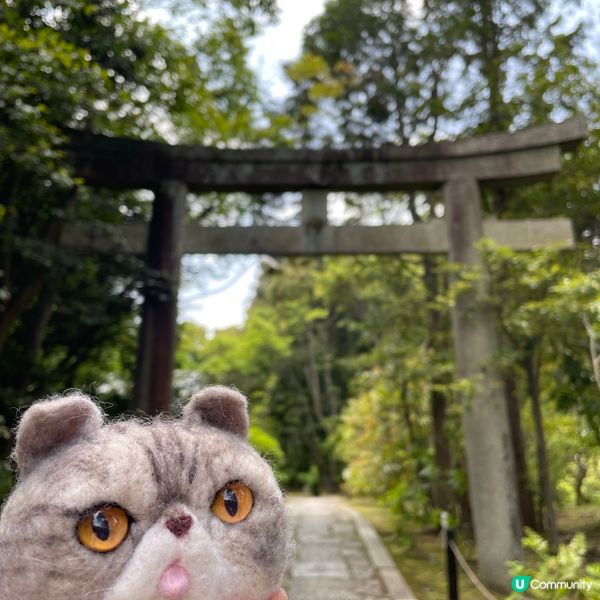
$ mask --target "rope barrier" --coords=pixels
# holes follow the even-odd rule
[[[486,600],[498,600],[483,584],[471,568],[466,560],[453,540],[449,540],[448,544],[457,561],[471,582],[481,593]]]

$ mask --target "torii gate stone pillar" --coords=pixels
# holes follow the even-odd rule
[[[277,149],[217,149],[113,138],[73,131],[68,149],[77,175],[84,178],[87,184],[117,189],[155,189],[155,202],[151,225],[141,223],[117,227],[111,237],[86,224],[76,224],[63,231],[62,244],[90,251],[146,253],[151,278],[146,283],[135,392],[137,407],[153,413],[168,410],[170,404],[176,321],[176,301],[181,253],[226,253],[283,255],[449,253],[451,261],[471,267],[482,264],[476,243],[483,236],[521,250],[549,243],[572,244],[571,224],[564,219],[502,221],[482,219],[480,187],[525,183],[547,178],[561,169],[561,152],[572,148],[585,137],[585,121],[578,117],[564,123],[547,125],[511,134],[495,134],[456,142],[394,147],[335,150]],[[519,558],[521,528],[507,409],[494,363],[498,346],[493,314],[479,299],[486,292],[483,279],[474,290],[459,295],[452,313],[458,376],[473,381],[473,393],[464,398],[464,428],[470,496],[480,573],[485,582],[499,589],[510,587],[505,562]],[[305,191],[301,227],[203,227],[185,224],[185,197],[187,192],[223,191],[264,192]],[[446,209],[445,219],[408,226],[327,226],[326,190],[378,191],[421,190],[442,188]]]
[[[472,381],[475,387],[474,393],[463,400],[463,424],[467,462],[469,490],[480,572],[484,580],[507,586],[506,567],[497,560],[499,556],[519,556],[521,528],[513,453],[507,408],[499,376],[494,364],[498,348],[495,316],[477,297],[486,297],[485,280],[481,280],[474,289],[457,297],[452,314],[453,333],[458,376]],[[482,261],[476,244],[483,236],[483,226],[479,187],[477,180],[464,178],[448,181],[443,188],[450,247],[450,261],[467,266],[482,266]]]
[[[156,189],[146,251],[146,264],[148,272],[144,286],[144,302],[138,343],[134,392],[134,406],[148,413],[166,412],[170,411],[176,342],[177,300],[183,246],[187,188],[181,181],[165,180]]]

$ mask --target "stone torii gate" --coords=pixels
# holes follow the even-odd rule
[[[174,357],[180,258],[185,253],[302,255],[355,254],[448,253],[452,262],[475,267],[482,262],[475,243],[485,235],[518,250],[550,243],[572,244],[571,224],[566,219],[502,221],[482,219],[480,188],[527,183],[547,178],[561,169],[561,153],[577,145],[586,133],[585,120],[576,117],[561,124],[552,124],[508,134],[494,134],[472,139],[413,146],[334,150],[280,149],[225,149],[169,145],[161,143],[115,138],[73,131],[68,149],[77,173],[88,185],[117,189],[151,189],[155,195],[151,223],[116,227],[113,236],[78,224],[65,229],[62,244],[104,252],[121,251],[145,254],[148,268],[159,275],[160,284],[146,287],[139,347],[135,394],[136,406],[150,412],[169,410]],[[475,395],[465,400],[463,418],[470,496],[480,572],[485,581],[501,589],[508,585],[505,562],[520,557],[520,525],[514,465],[507,411],[499,379],[493,363],[497,347],[495,319],[487,307],[476,301],[481,289],[460,295],[453,309],[453,328],[458,376],[476,381]],[[223,191],[262,192],[304,191],[301,227],[203,227],[185,223],[187,192]],[[407,226],[328,226],[325,191],[388,191],[441,189],[445,207],[445,219]]]

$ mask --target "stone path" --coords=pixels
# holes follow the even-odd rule
[[[294,524],[296,544],[296,557],[286,575],[284,586],[291,600],[417,600],[401,575],[373,527],[361,516],[347,505],[342,499],[334,496],[316,497],[290,497],[287,502]]]

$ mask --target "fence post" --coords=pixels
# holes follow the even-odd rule
[[[448,600],[459,600],[458,581],[458,574],[456,564],[456,558],[450,544],[450,542],[454,540],[454,530],[449,527],[449,515],[445,510],[441,514],[442,543],[446,556],[447,574],[448,586]]]

